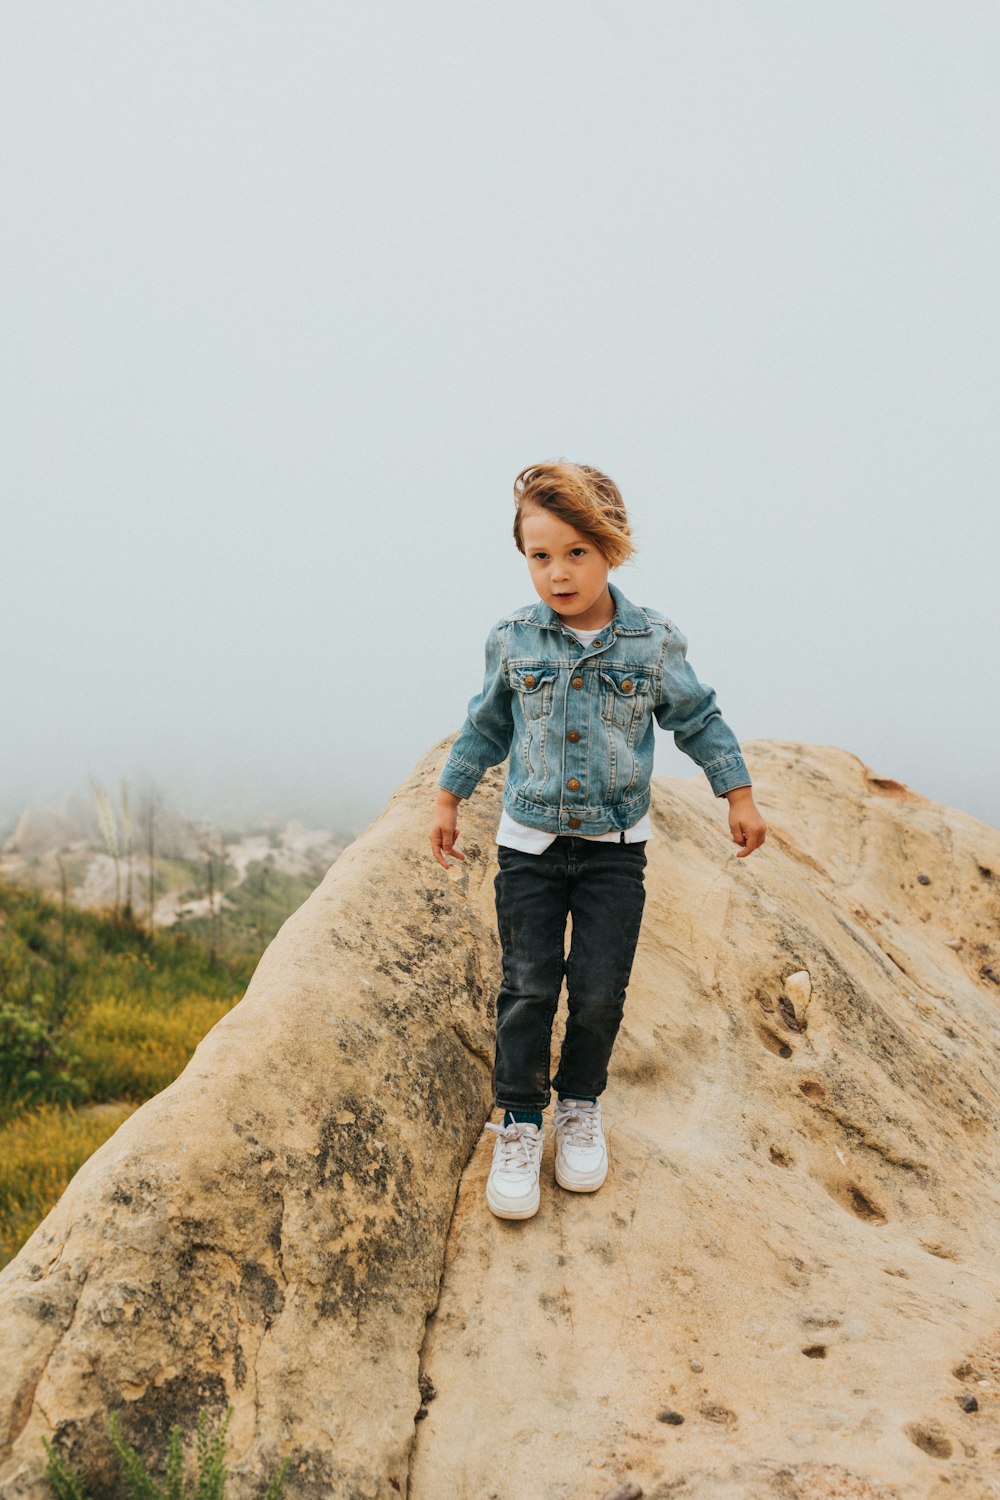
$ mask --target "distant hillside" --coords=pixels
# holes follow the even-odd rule
[[[98,788],[93,798],[69,797],[59,808],[26,807],[0,851],[0,878],[33,889],[79,909],[123,912],[148,926],[169,927],[179,922],[238,931],[264,944],[310,893],[352,838],[351,832],[314,829],[301,822],[270,819],[255,827],[232,830],[188,819],[161,797],[145,796],[130,808],[126,792],[115,803]]]

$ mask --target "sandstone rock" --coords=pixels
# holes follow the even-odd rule
[[[484,1204],[494,996],[499,973],[492,890],[501,768],[492,772],[459,818],[467,860],[447,875],[430,858],[425,831],[446,741],[434,749],[271,944],[243,1001],[206,1036],[180,1079],[137,1111],[77,1174],[61,1200],[0,1278],[0,1495],[15,1500],[47,1498],[42,1433],[112,1497],[105,1413],[118,1406],[126,1440],[162,1454],[170,1423],[231,1404],[228,1500],[252,1500],[289,1453],[288,1497],[574,1500],[629,1482],[649,1497],[917,1500],[990,1495],[999,1428],[998,987],[982,973],[998,963],[1000,835],[829,748],[763,741],[744,746],[770,832],[763,850],[737,861],[720,804],[703,781],[655,781],[645,921],[604,1106],[612,1172],[598,1195],[567,1194],[554,1185],[548,1141],[539,1216],[522,1224],[494,1219]],[[796,973],[809,976],[807,1027],[790,1030],[776,1005],[786,995]],[[970,1417],[958,1404],[975,1387],[981,1409]]]

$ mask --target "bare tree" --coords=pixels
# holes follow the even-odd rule
[[[149,935],[152,940],[155,930],[155,824],[158,798],[156,792],[151,790],[147,795],[145,810],[146,850],[147,858],[147,880]]]
[[[221,956],[222,946],[223,907],[225,896],[226,859],[227,851],[224,835],[220,830],[218,856],[219,860],[218,875],[218,896],[213,945],[216,960]]]
[[[58,1031],[62,1026],[68,1005],[69,989],[68,934],[68,877],[61,851],[57,856],[60,879],[61,902],[60,906],[61,920],[61,934],[59,962],[56,974],[56,1001],[53,1018],[54,1029]]]
[[[125,843],[126,871],[126,891],[125,914],[130,922],[133,914],[133,828],[129,805],[128,781],[123,777],[121,784],[120,802],[121,810],[121,820]]]
[[[220,831],[217,836],[217,846],[213,844],[213,833],[206,825],[204,833],[203,853],[206,867],[206,893],[208,901],[210,924],[210,957],[213,964],[217,963],[220,957],[222,945],[222,905],[225,894],[225,880],[226,846],[224,836]]]
[[[259,867],[258,883],[257,928],[258,945],[262,953],[265,946],[264,932],[265,904],[268,870],[268,866],[262,862]]]
[[[120,848],[116,815],[106,792],[97,779],[92,779],[92,789],[100,827],[107,851],[114,862],[115,884],[114,915],[117,920],[120,906]]]

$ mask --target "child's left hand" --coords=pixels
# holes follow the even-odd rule
[[[764,843],[766,830],[764,821],[753,800],[752,793],[748,787],[743,787],[726,794],[729,801],[729,824],[733,841],[742,846],[736,853],[736,857],[745,857]]]

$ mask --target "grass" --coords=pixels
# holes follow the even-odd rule
[[[128,1101],[95,1114],[77,1112],[72,1106],[45,1105],[24,1112],[0,1130],[0,1266],[7,1264],[62,1195],[75,1173],[139,1105]]]
[[[243,995],[263,946],[248,929],[224,935],[223,951],[213,958],[210,942],[199,933],[169,929],[150,934],[128,918],[62,908],[33,891],[0,883],[0,1265],[7,1264],[59,1197],[76,1171],[139,1105],[169,1085],[184,1068],[202,1037]],[[115,1106],[95,1112],[99,1104]]]

